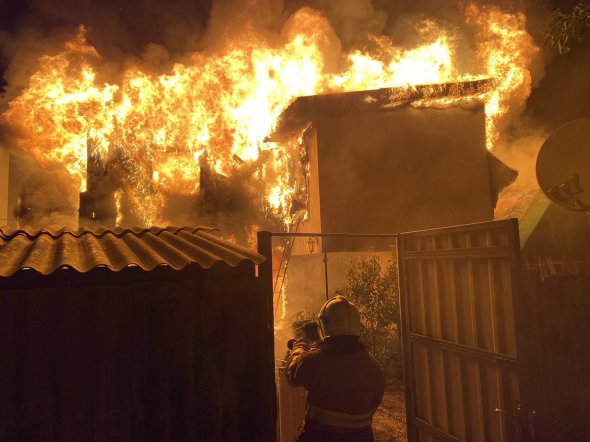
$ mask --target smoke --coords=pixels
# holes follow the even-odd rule
[[[10,91],[17,91],[25,85],[32,72],[36,69],[40,56],[45,54],[52,55],[61,50],[64,42],[75,35],[79,26],[83,25],[89,29],[88,40],[103,56],[104,72],[114,74],[133,59],[145,58],[149,63],[158,62],[202,49],[201,40],[208,16],[211,0],[177,0],[166,2],[151,0],[104,0],[99,2],[92,0],[33,0],[20,25],[14,32],[0,31],[0,51],[4,59],[8,61],[4,76]]]
[[[339,39],[344,50],[363,46],[367,44],[370,35],[382,35],[388,16],[386,12],[380,8],[376,8],[371,0],[316,0],[303,3],[308,6],[323,12],[329,20]],[[300,2],[293,2],[291,6],[299,5]]]
[[[506,164],[518,170],[519,175],[516,181],[501,192],[495,211],[495,218],[521,217],[526,210],[531,199],[539,190],[535,174],[535,165],[538,152],[552,128],[539,117],[538,108],[531,107],[527,96],[513,95],[507,103],[510,111],[496,122],[496,128],[499,132],[499,137],[494,144],[493,153]],[[428,32],[416,32],[417,25],[434,28],[435,33],[442,29],[449,30],[455,36],[459,55],[459,68],[465,72],[472,72],[478,61],[472,56],[477,52],[472,49],[477,45],[488,45],[492,47],[500,43],[495,36],[482,33],[483,26],[476,26],[477,16],[466,21],[465,10],[469,2],[450,0],[400,0],[393,2],[375,0],[374,3],[386,11],[388,18],[384,33],[392,37],[395,42],[403,46],[412,47],[423,42],[423,38],[429,36]],[[480,7],[479,11],[489,11],[494,8],[511,13],[523,13],[526,17],[526,29],[532,38],[527,41],[523,37],[523,42],[528,46],[523,56],[528,58],[526,65],[530,74],[530,85],[534,96],[545,77],[547,63],[551,60],[552,54],[542,48],[543,37],[553,8],[550,1],[493,0],[495,1],[476,2]],[[542,107],[551,107],[555,99],[542,102]]]
[[[120,75],[127,67],[138,66],[152,72],[167,73],[175,62],[186,60],[196,52],[207,54],[229,47],[233,42],[247,39],[251,44],[280,45],[305,26],[311,26],[317,35],[324,58],[326,72],[338,70],[342,52],[357,49],[370,49],[376,44],[372,36],[388,35],[397,47],[410,48],[431,40],[442,28],[455,36],[461,56],[459,60],[461,70],[469,73],[477,62],[471,55],[478,42],[477,26],[466,21],[464,0],[204,0],[176,0],[165,2],[153,0],[32,0],[17,28],[10,31],[0,31],[0,53],[7,63],[4,75],[7,87],[0,103],[0,110],[26,86],[31,75],[38,67],[40,55],[59,53],[64,42],[76,34],[80,25],[87,27],[87,41],[102,55],[95,62],[100,81],[117,83]],[[186,210],[174,210],[185,203],[172,203],[168,219],[192,221],[196,219],[218,225],[262,223],[259,201],[252,197],[252,172],[230,178],[230,182],[209,184],[210,193]],[[38,179],[33,177],[22,187],[22,203],[17,210],[31,225],[59,221],[71,223],[77,203],[60,201],[50,192],[60,192],[58,175],[40,173]],[[531,124],[528,132],[523,130],[522,116],[526,108],[513,102],[511,113],[502,121],[501,156],[509,165],[518,167],[519,157],[526,150],[528,157],[534,158],[534,149],[518,148],[532,143],[543,131]],[[533,33],[539,31],[549,10],[541,1],[525,10]],[[532,54],[529,65],[532,85],[537,86],[545,74],[543,52]],[[487,4],[515,12],[521,10],[522,0],[496,0]],[[245,195],[249,205],[236,203]],[[315,21],[310,25],[309,18],[313,16]]]
[[[92,0],[33,0],[25,19],[14,33],[0,31],[0,49],[4,58],[10,61],[5,77],[11,88],[22,86],[36,63],[40,55],[54,52],[60,49],[60,43],[75,33],[80,24],[89,28],[88,41],[102,54],[105,61],[121,65],[133,59],[142,59],[152,65],[175,59],[195,51],[210,50],[223,43],[255,32],[274,39],[295,11],[308,7],[321,11],[329,21],[343,50],[366,46],[371,35],[390,35],[397,45],[404,47],[415,44],[418,35],[415,31],[416,24],[426,19],[433,21],[443,27],[464,28],[464,0],[398,0],[394,2],[381,0],[215,0],[176,0],[165,2],[154,0],[106,0],[99,2]],[[537,32],[549,11],[543,2],[536,2],[535,6],[527,9],[527,17]],[[518,11],[523,1],[511,0],[495,0],[486,4],[499,6],[509,11]],[[468,32],[461,35],[469,40]]]
[[[159,43],[173,53],[178,53],[199,50],[199,41],[205,26],[211,1],[177,0],[165,2],[154,0],[105,0],[98,2],[91,0],[33,0],[27,18],[21,28],[17,32],[16,40],[23,43],[22,32],[33,29],[43,36],[59,34],[60,30],[75,29],[81,24],[95,30],[91,34],[91,43],[108,58],[116,59],[118,54],[139,54],[148,43]]]
[[[505,136],[500,139],[494,151],[495,156],[519,171],[518,179],[500,193],[495,212],[495,219],[516,218],[521,219],[526,212],[531,201],[540,191],[536,177],[536,160],[538,152],[549,134],[547,130],[541,127],[527,127],[510,136]]]
[[[19,195],[18,204],[14,211],[14,215],[19,221],[19,227],[28,226],[38,228],[51,226],[77,228],[78,224],[78,195],[74,193],[64,185],[64,181],[57,174],[40,170],[30,175],[23,181]]]

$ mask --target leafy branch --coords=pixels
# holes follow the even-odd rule
[[[570,45],[572,41],[583,41],[583,32],[590,27],[590,4],[579,3],[569,15],[558,9],[552,13],[549,29],[545,35],[544,45],[548,44],[557,48],[560,54],[565,54],[571,50]]]
[[[362,319],[361,336],[385,372],[401,375],[401,345],[398,332],[399,318],[399,291],[398,284],[397,263],[394,255],[383,267],[380,258],[375,255],[357,262],[353,261],[347,266],[345,284],[338,292],[344,295],[359,308]]]

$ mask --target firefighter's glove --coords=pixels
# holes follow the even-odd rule
[[[288,348],[292,351],[299,349],[303,351],[307,351],[311,350],[314,346],[314,341],[308,339],[302,338],[298,339],[292,339],[288,341]]]

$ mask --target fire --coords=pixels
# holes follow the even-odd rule
[[[453,62],[455,57],[453,44],[445,34],[436,38],[434,42],[406,51],[393,47],[391,40],[382,37],[374,39],[386,61],[374,58],[371,54],[355,51],[347,56],[349,65],[348,70],[342,74],[334,77],[331,85],[334,89],[353,90],[375,89],[379,88],[419,84],[440,83],[458,79]]]
[[[120,189],[116,190],[114,195],[116,208],[117,215],[116,216],[116,220],[115,222],[116,226],[120,226],[122,221],[121,204],[122,195],[122,191],[123,190]]]
[[[512,14],[506,13],[494,8],[485,7],[481,8],[473,4],[468,6],[466,12],[468,23],[472,23],[480,29],[477,35],[478,41],[477,55],[484,67],[485,74],[496,81],[496,88],[484,97],[486,108],[487,141],[488,149],[492,149],[499,135],[496,125],[510,110],[511,106],[521,106],[529,96],[531,89],[531,75],[528,68],[539,51],[532,38],[525,30],[526,18],[522,13]]]
[[[481,97],[485,101],[490,149],[497,137],[495,126],[516,102],[522,104],[530,92],[531,79],[527,68],[537,48],[525,29],[525,17],[521,14],[508,14],[496,8],[483,8],[471,3],[465,10],[467,24],[477,29],[471,71],[465,73],[459,66],[458,35],[429,21],[420,23],[417,31],[424,43],[412,49],[401,49],[387,36],[373,36],[371,48],[342,52],[328,20],[318,11],[306,7],[298,11],[286,22],[278,43],[253,30],[238,40],[230,41],[215,51],[196,53],[160,74],[138,65],[126,69],[117,81],[108,82],[102,78],[100,67],[103,61],[97,50],[86,42],[85,28],[57,54],[43,56],[26,89],[11,101],[0,120],[20,130],[19,147],[45,166],[64,170],[77,191],[85,191],[89,145],[99,161],[119,160],[125,173],[124,188],[117,189],[117,222],[121,222],[121,204],[124,199],[143,224],[166,224],[163,212],[168,195],[197,195],[201,190],[200,174],[205,166],[220,176],[231,177],[250,167],[262,193],[263,210],[290,225],[295,219],[295,200],[306,191],[300,138],[280,143],[265,141],[281,114],[297,96],[470,79],[477,77],[493,77],[496,87]]]

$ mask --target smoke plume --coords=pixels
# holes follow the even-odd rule
[[[44,171],[39,171],[26,178],[22,185],[18,199],[18,204],[14,211],[15,217],[19,219],[19,227],[31,226],[35,228],[52,227],[65,227],[76,228],[78,224],[78,195],[73,193],[63,184],[63,180],[56,174]]]
[[[457,63],[461,72],[471,73],[480,61],[476,59],[474,48],[497,44],[494,37],[482,32],[476,16],[469,17],[467,3],[461,0],[373,0],[177,0],[165,2],[154,0],[32,0],[12,29],[0,31],[0,51],[5,64],[4,78],[6,86],[0,102],[0,113],[8,108],[10,101],[27,86],[32,75],[39,67],[41,56],[58,54],[79,31],[81,24],[86,30],[86,42],[101,55],[91,59],[99,82],[118,84],[127,69],[136,68],[148,73],[169,74],[177,62],[206,63],[208,55],[226,50],[233,44],[244,39],[271,48],[279,48],[305,27],[309,28],[322,54],[324,73],[338,72],[343,66],[343,53],[382,50],[384,43],[378,36],[388,36],[394,45],[406,50],[434,41],[434,36],[443,32],[453,36],[459,52]],[[202,171],[205,175],[203,193],[197,201],[171,197],[165,219],[178,223],[211,223],[221,227],[241,224],[238,235],[247,235],[253,226],[276,225],[278,221],[264,212],[257,181],[259,172],[246,168],[228,178],[217,175],[201,161]],[[25,222],[32,225],[61,222],[70,224],[76,216],[77,204],[74,197],[61,198],[67,184],[56,173],[41,172],[23,185],[18,213]],[[517,148],[526,140],[526,145],[537,145],[541,130],[530,123],[531,131],[522,131],[526,97],[515,97],[508,112],[500,121],[498,146],[502,146],[502,158],[511,166],[511,155],[534,157],[534,148]],[[538,85],[544,74],[544,54],[536,49],[531,38],[528,65],[532,87]],[[492,2],[477,2],[480,11],[492,11],[496,8],[515,13],[521,12],[523,2],[514,0],[497,0]],[[527,7],[525,11],[532,27],[531,33],[538,32],[548,9],[537,2],[537,7]],[[2,144],[15,147],[7,128],[0,128],[4,134]],[[147,169],[140,172],[145,175],[153,172]],[[234,160],[240,164],[244,161],[238,157]]]

